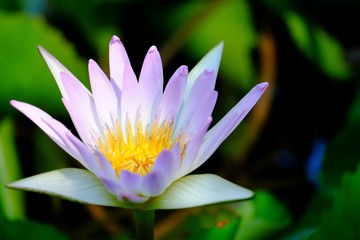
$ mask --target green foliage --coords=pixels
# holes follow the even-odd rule
[[[340,185],[343,174],[350,171],[355,171],[357,166],[359,162],[360,150],[358,144],[360,140],[360,91],[358,90],[351,107],[349,108],[343,128],[329,141],[327,149],[322,172],[322,176],[324,183],[328,186],[337,187]]]
[[[245,0],[237,1],[225,1],[209,3],[206,1],[191,1],[176,9],[169,14],[169,28],[172,28],[180,22],[185,22],[185,19],[195,18],[196,13],[199,21],[190,26],[193,28],[187,31],[191,34],[187,40],[190,54],[194,59],[200,59],[208,51],[220,42],[224,40],[224,50],[220,68],[220,72],[229,79],[231,79],[230,83],[234,84],[244,91],[249,89],[254,83],[256,79],[256,74],[254,69],[254,65],[252,61],[251,54],[256,46],[257,40],[257,35],[255,31],[249,6]]]
[[[65,240],[69,238],[67,238],[53,227],[48,225],[38,223],[30,221],[6,221],[0,219],[0,239],[12,240],[16,240],[20,239],[25,240],[49,240],[47,239],[56,240]]]
[[[264,191],[257,191],[255,197],[253,200],[242,203],[238,209],[238,211],[242,216],[241,222],[237,231],[235,239],[239,240],[262,239],[267,239],[289,225],[291,221],[291,218],[289,214],[282,204],[274,197],[270,194]]]
[[[294,12],[286,11],[283,15],[285,22],[288,26],[288,28],[293,39],[302,53],[314,63],[320,67],[323,72],[336,79],[348,79],[351,75],[351,71],[345,60],[343,48],[337,40],[333,36],[329,35],[326,31],[316,24],[312,23]]]
[[[61,97],[55,81],[43,60],[37,50],[37,45],[42,45],[66,66],[80,79],[88,81],[85,62],[77,56],[73,47],[64,38],[59,31],[52,28],[40,17],[31,17],[21,13],[14,13],[12,14],[0,12],[0,23],[1,27],[0,36],[0,49],[1,53],[0,64],[1,73],[0,90],[0,102],[2,102],[1,112],[9,110],[10,108],[9,100],[15,99],[31,103],[40,107],[54,114],[58,112],[64,113],[65,109],[60,101]]]
[[[257,191],[254,199],[230,205],[213,206],[202,208],[197,212],[188,216],[182,224],[178,226],[171,234],[166,236],[164,239],[181,239],[181,236],[187,239],[228,239],[234,240],[267,239],[282,230],[291,223],[290,215],[280,202],[268,192],[262,191]]]
[[[327,148],[322,174],[323,181],[327,186],[338,187],[341,181],[341,178],[345,172],[350,171],[354,171],[359,161],[360,149],[358,145],[359,141],[360,131],[360,124],[349,124],[344,127],[329,143]]]
[[[18,159],[15,147],[14,131],[14,127],[12,121],[8,119],[4,119],[0,124],[0,215],[4,215],[5,219],[14,220],[24,219],[25,217],[24,203],[23,192],[15,191],[5,188],[5,184],[12,182],[21,178],[21,170]]]
[[[324,212],[321,223],[319,229],[315,234],[311,235],[310,239],[314,240],[331,239],[360,239],[360,223],[359,219],[360,211],[360,191],[359,187],[360,177],[360,163],[355,173],[347,173],[343,178],[342,184],[340,189],[335,195],[334,202],[332,208]]]

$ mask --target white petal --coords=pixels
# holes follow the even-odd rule
[[[221,42],[203,57],[197,65],[189,72],[188,79],[184,96],[185,96],[185,99],[190,92],[190,91],[195,81],[200,75],[204,70],[213,70],[215,79],[216,79],[220,63],[222,53],[224,44]]]
[[[152,201],[143,208],[147,210],[156,209],[177,209],[195,207],[212,204],[231,201],[236,201],[249,198],[253,196],[253,194],[250,190],[243,188],[220,177],[212,174],[202,174],[198,175],[189,175],[176,181],[160,196]]]
[[[82,203],[106,206],[124,207],[124,204],[118,201],[115,196],[110,193],[104,186],[103,183],[90,172],[86,170],[73,168],[66,168],[37,175],[20,180],[7,185],[7,187],[24,190],[48,194],[64,198],[65,199]]]
[[[76,79],[76,77],[65,67],[53,56],[42,47],[40,46],[38,46],[38,48],[42,56],[49,68],[56,81],[59,88],[63,97],[66,99],[67,99],[67,94],[62,82],[61,79],[60,73],[63,72],[67,74]],[[88,91],[87,88],[86,91]]]
[[[63,85],[68,97],[67,99],[63,98],[63,102],[67,110],[78,133],[83,141],[87,143],[91,144],[93,139],[93,133],[99,132],[99,128],[100,124],[94,101],[91,95],[81,83],[69,75],[65,73],[61,73],[61,78]]]

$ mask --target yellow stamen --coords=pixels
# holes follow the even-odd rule
[[[151,130],[147,127],[144,131],[141,123],[138,123],[134,132],[131,124],[126,124],[126,133],[122,131],[120,126],[117,123],[114,130],[109,129],[104,133],[105,138],[99,138],[98,141],[97,147],[102,154],[109,160],[117,174],[119,175],[122,170],[127,170],[139,174],[143,176],[149,173],[152,169],[158,155],[164,150],[168,150],[180,141],[181,153],[182,156],[186,144],[184,144],[183,137],[180,137],[173,139],[174,123],[173,121],[166,121],[159,125],[156,121]]]

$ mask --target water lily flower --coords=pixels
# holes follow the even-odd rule
[[[144,210],[185,208],[236,200],[246,199],[252,196],[252,192],[213,174],[188,175],[207,160],[250,111],[267,87],[267,83],[259,83],[214,126],[208,131],[212,119],[211,115],[217,99],[217,93],[214,89],[223,47],[222,42],[212,50],[189,72],[187,66],[181,66],[172,76],[163,91],[163,72],[161,59],[157,47],[153,46],[147,52],[138,81],[132,68],[124,46],[118,37],[114,36],[111,40],[109,48],[110,80],[94,60],[90,60],[88,66],[92,93],[67,69],[44,48],[39,47],[40,52],[51,71],[62,94],[62,100],[78,133],[79,139],[61,123],[40,109],[27,103],[12,100],[11,104],[34,122],[55,142],[82,165],[86,169],[72,168],[61,169],[33,176],[11,183],[8,187],[49,194],[84,203]]]

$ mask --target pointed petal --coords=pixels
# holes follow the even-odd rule
[[[163,72],[161,59],[156,47],[152,46],[149,50],[144,60],[139,79],[139,93],[141,109],[141,116],[142,120],[141,122],[145,125],[151,121],[154,115],[153,112],[157,111],[158,105],[160,102],[160,98],[162,94],[163,88]]]
[[[213,94],[214,84],[215,86],[214,71],[204,70],[201,74],[197,79],[192,88],[186,100],[183,101],[181,107],[179,111],[179,117],[177,120],[175,128],[175,135],[180,131],[184,131],[189,124],[192,120],[196,112],[202,107],[207,107],[209,109],[203,109],[206,111],[212,113],[214,105],[210,103],[208,104],[205,103],[203,106],[204,101],[208,98],[210,94]],[[196,120],[198,121],[203,121],[209,116],[206,116],[205,118]]]
[[[125,49],[122,43],[118,37],[117,36],[113,36],[110,42],[109,51],[109,52],[110,74],[111,78],[116,84],[121,91],[123,83],[124,78],[125,66],[128,62],[129,64],[129,59]]]
[[[95,132],[99,132],[99,121],[94,102],[92,97],[86,90],[85,92],[81,83],[69,75],[65,73],[61,73],[62,82],[68,96],[68,99],[63,98],[63,102],[69,113],[73,123],[76,129],[82,140],[86,143],[91,143],[92,135]]]
[[[195,81],[205,69],[213,70],[215,79],[216,79],[218,71],[220,64],[221,57],[223,49],[223,42],[221,42],[203,57],[200,61],[189,73],[188,80],[184,96],[185,96],[186,99]]]
[[[49,68],[56,81],[59,88],[63,97],[66,98],[67,98],[67,94],[63,85],[60,74],[62,72],[64,72],[69,75],[75,79],[77,78],[65,67],[53,56],[42,47],[40,46],[38,46],[39,51]]]
[[[161,113],[161,117],[159,122],[163,122],[167,117],[175,119],[179,109],[185,88],[188,72],[188,68],[185,66],[181,66],[181,67],[177,69],[177,70],[170,79],[164,91],[159,108]],[[169,115],[173,113],[173,116]]]
[[[177,179],[186,175],[189,173],[196,159],[200,147],[207,130],[210,125],[212,121],[212,117],[208,117],[208,118],[199,129],[191,138],[189,142],[187,143],[185,155],[181,162],[180,168],[176,175],[175,179]]]
[[[243,188],[220,177],[212,174],[202,174],[198,175],[190,175],[182,178],[173,183],[162,195],[156,198],[145,207],[146,210],[157,209],[177,209],[195,207],[212,204],[231,201],[236,201],[250,198],[254,195],[250,190]]]
[[[143,177],[141,182],[140,191],[142,195],[151,197],[160,195],[166,188],[171,182],[169,178],[169,172],[174,172],[174,159],[172,152],[165,150],[160,153],[156,160],[154,167],[151,172]]]
[[[134,123],[139,105],[139,101],[138,96],[139,96],[137,79],[133,70],[129,62],[125,66],[125,75],[123,84],[122,88],[121,103],[121,118],[123,122],[123,127],[125,122],[128,117],[130,123]],[[125,129],[123,128],[123,132]]]
[[[66,199],[82,203],[106,206],[125,207],[124,204],[117,200],[115,196],[110,193],[104,186],[101,181],[90,172],[86,170],[73,168],[66,168],[32,176],[6,185],[11,188],[25,190],[53,195]]]
[[[112,120],[118,117],[118,108],[121,106],[118,106],[118,100],[110,81],[108,79],[104,72],[100,68],[96,62],[92,60],[89,60],[89,73],[92,92],[94,101],[99,118],[108,126],[112,126]]]
[[[64,126],[64,125],[51,117],[50,115],[38,108],[29,104],[13,100],[12,99],[11,105],[20,111],[37,125],[56,143],[65,151],[74,158],[81,162],[81,159],[75,150],[67,145],[64,141],[61,136],[70,131]],[[51,121],[56,127],[53,128],[46,123]],[[56,131],[54,130],[56,128]]]
[[[265,82],[257,85],[252,89],[251,89],[249,93],[224,116],[216,125],[207,132],[205,136],[204,141],[200,149],[191,171],[195,169],[205,162],[215,151],[219,146],[230,134],[238,125],[245,117],[248,113],[253,107],[262,95],[266,89],[269,83]]]
[[[139,192],[139,187],[141,183],[142,177],[141,175],[125,170],[123,170],[122,172],[121,170],[119,182],[124,190],[124,191],[128,192],[132,194],[138,194]]]
[[[72,138],[75,139],[82,144],[84,144],[76,137],[66,128],[59,122],[56,120],[52,118],[46,118],[48,119],[43,119],[43,120],[54,132],[61,140],[70,152],[69,154],[81,164],[89,170],[89,166],[85,160],[83,156],[76,146],[68,139]]]

